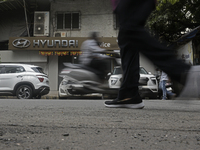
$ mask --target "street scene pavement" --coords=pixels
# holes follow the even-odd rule
[[[47,100],[43,99],[39,100],[33,99],[28,100],[14,99],[0,99],[0,149],[3,150],[127,150],[131,149],[140,150],[198,150],[200,146],[200,100],[144,100],[145,105],[145,109],[139,109],[107,108],[103,106],[104,100],[99,99],[95,99],[51,100]]]

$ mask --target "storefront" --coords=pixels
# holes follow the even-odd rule
[[[9,42],[9,50],[7,51],[2,51],[1,54],[1,62],[12,62],[27,63],[32,64],[39,65],[44,68],[45,73],[48,74],[50,82],[50,86],[51,90],[50,94],[57,94],[59,84],[62,79],[59,76],[60,71],[64,68],[63,62],[78,63],[78,58],[82,53],[80,50],[81,44],[88,38],[84,37],[64,37],[66,38],[60,37],[10,37]],[[117,39],[113,37],[104,37],[100,38],[100,47],[105,49],[109,51],[118,50],[119,48],[118,49]],[[115,63],[111,61],[109,62],[110,68],[111,69],[107,71],[112,71],[112,68],[117,64],[113,64]],[[107,53],[106,55],[113,55],[108,53]]]

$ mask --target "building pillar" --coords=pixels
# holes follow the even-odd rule
[[[56,96],[58,95],[58,56],[56,55],[51,55],[53,56],[49,56],[48,65],[48,74],[49,82],[50,90],[49,95]]]

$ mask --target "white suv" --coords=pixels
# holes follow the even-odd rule
[[[157,98],[158,96],[158,83],[156,77],[152,74],[148,73],[143,67],[140,67],[140,72],[139,87],[139,91],[142,98],[147,98],[145,97],[152,98]],[[111,88],[116,89],[120,88],[120,87],[122,80],[122,70],[120,66],[116,66],[114,69],[113,73],[110,76],[109,80],[108,80],[110,89]]]
[[[44,95],[48,94],[50,90],[49,85],[49,80],[46,74],[44,74],[43,70],[41,67],[33,65],[21,64],[14,64],[0,63],[0,96],[7,96],[11,95],[13,96],[17,96],[18,99],[28,99],[35,98],[40,99],[42,95]]]

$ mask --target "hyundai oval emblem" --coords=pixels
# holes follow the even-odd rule
[[[29,47],[31,43],[30,42],[29,40],[25,39],[17,39],[12,42],[12,43],[14,47],[19,48],[25,48]]]

